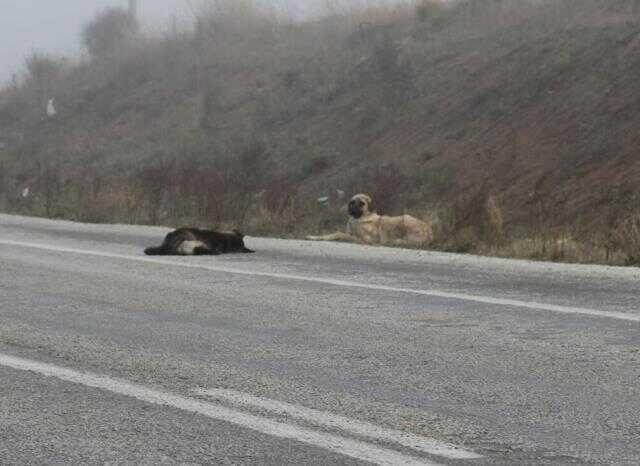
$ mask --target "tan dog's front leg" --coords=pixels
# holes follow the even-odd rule
[[[307,236],[306,239],[313,241],[335,241],[352,242],[356,242],[358,239],[346,233],[340,232],[335,232],[337,233],[327,235],[319,236]]]
[[[379,228],[378,235],[378,243],[384,245],[389,243],[389,236],[384,228]]]

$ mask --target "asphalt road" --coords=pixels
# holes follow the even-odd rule
[[[160,242],[167,228],[85,225],[0,215],[0,464],[604,464],[640,464],[640,269],[559,265],[352,245],[247,238],[256,254],[181,258],[146,258],[141,249]]]

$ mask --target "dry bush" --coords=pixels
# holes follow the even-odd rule
[[[63,183],[60,171],[52,167],[46,167],[41,174],[37,186],[42,195],[44,203],[45,213],[47,217],[57,217],[58,215],[57,209],[59,204],[59,199],[61,194]]]
[[[110,57],[125,43],[138,33],[139,27],[137,20],[133,17],[125,10],[121,8],[108,8],[97,14],[82,30],[82,41],[83,45],[91,56],[98,59]]]
[[[405,103],[408,98],[414,94],[415,90],[414,78],[415,72],[410,61],[402,60],[400,46],[388,35],[383,35],[379,40],[375,42],[372,53],[372,58],[371,75],[376,76],[379,80],[379,85],[387,103],[391,106]]]
[[[299,227],[300,212],[294,198],[291,198],[286,205],[283,206],[276,211],[271,209],[263,202],[259,200],[252,209],[252,214],[243,227],[249,231],[254,235],[267,235],[279,237],[288,237],[300,232]]]
[[[409,178],[397,164],[393,163],[363,168],[354,173],[348,183],[353,193],[367,193],[373,198],[373,207],[378,213],[383,214],[398,215],[399,212],[403,212],[406,206],[405,199],[405,192],[399,187],[406,186],[410,183]]]
[[[573,263],[621,265],[626,262],[618,251],[610,251],[600,235],[592,235],[588,237],[579,238],[567,227],[557,229],[552,236],[535,236],[531,230],[524,229],[518,237],[508,238],[502,246],[483,251],[484,253],[501,257],[547,261]]]
[[[214,46],[218,48],[217,53],[224,54],[223,46],[230,45],[237,49],[241,49],[249,43],[257,43],[264,41],[271,43],[275,38],[274,33],[277,29],[278,19],[275,14],[271,14],[267,7],[253,0],[204,0],[196,12],[195,42],[201,47]],[[251,50],[246,51],[251,54]]]
[[[36,113],[41,116],[48,98],[52,98],[52,94],[64,72],[66,67],[66,63],[64,59],[51,56],[47,54],[33,51],[25,60],[25,65],[26,73],[24,83],[21,89],[23,95],[19,96],[20,92],[13,92],[14,102],[25,99],[32,106],[35,102]],[[13,112],[18,113],[20,109],[14,107]]]
[[[38,83],[46,83],[55,80],[63,71],[65,64],[63,59],[53,57],[47,54],[39,52],[32,52],[25,60],[25,66],[27,73],[27,79]]]
[[[18,84],[15,81],[12,86],[0,91],[0,127],[7,128],[16,123],[17,120],[23,116],[24,109],[27,104],[27,99],[24,92]]]
[[[448,225],[447,231],[454,238],[461,236],[453,242],[457,243],[456,249],[463,249],[470,250],[481,245],[488,245],[493,247],[502,245],[506,238],[504,214],[497,196],[491,192],[490,188],[485,185],[470,193],[460,196],[449,209],[449,213],[445,217]]]
[[[224,166],[224,173],[228,194],[224,204],[228,212],[227,219],[233,221],[239,225],[243,225],[247,217],[248,212],[254,203],[255,196],[264,189],[264,185],[266,181],[266,176],[270,171],[270,155],[266,146],[260,143],[254,143],[244,149],[237,155],[228,159]]]
[[[436,208],[432,217],[437,220],[434,223],[434,240],[431,245],[433,248],[449,252],[464,253],[469,253],[478,249],[481,241],[478,224],[474,224],[472,219],[475,210],[470,207],[471,203],[468,197],[460,197],[455,202]],[[480,210],[480,220],[482,213]]]
[[[320,173],[329,169],[332,165],[332,161],[330,157],[326,155],[316,155],[305,161],[300,171],[300,178],[305,179],[311,176],[316,175]]]
[[[177,166],[173,175],[171,198],[168,209],[171,213],[171,217],[175,223],[194,224],[204,220],[207,225],[215,224],[222,221],[225,215],[225,194],[227,187],[223,173],[215,167],[194,161],[184,161]]]
[[[491,244],[498,245],[502,244],[505,240],[504,219],[504,215],[497,197],[493,194],[489,194],[486,199],[484,211],[485,220],[484,231],[485,240]]]
[[[144,194],[145,202],[144,208],[148,213],[149,222],[153,225],[158,225],[163,220],[162,215],[165,198],[170,189],[170,175],[173,170],[173,165],[170,161],[154,166],[146,167],[140,170],[137,174],[138,185]]]
[[[299,229],[300,217],[303,213],[298,207],[298,202],[294,185],[288,177],[282,176],[273,179],[265,185],[264,189],[254,196],[245,225],[255,234],[266,234],[280,236],[289,236]]]
[[[423,23],[427,21],[435,18],[442,13],[444,6],[442,2],[437,0],[422,0],[417,3],[415,7],[415,14],[418,22]]]
[[[7,170],[4,163],[0,160],[0,209],[6,210],[9,191],[8,175]]]
[[[295,190],[290,179],[285,176],[273,176],[274,171],[269,153],[264,145],[252,144],[238,153],[218,160],[173,160],[140,169],[131,176],[128,183],[137,191],[139,217],[146,223],[161,224],[168,222],[184,224],[204,223],[209,226],[223,224],[242,227],[256,215],[276,217],[287,216],[295,197]]]
[[[640,265],[640,214],[636,213],[619,223],[619,224],[613,233],[613,238],[617,247],[623,252],[626,257],[625,261],[627,265]]]
[[[501,28],[507,28],[526,22],[538,26],[527,33],[534,33],[535,28],[540,32],[545,31],[550,27],[567,26],[570,21],[576,21],[576,13],[584,7],[588,0],[581,0],[577,3],[573,0],[452,0],[446,1],[424,0],[418,2],[415,7],[414,14],[420,27],[418,35],[424,38],[434,39],[433,33],[446,31],[444,37],[461,39],[467,37],[490,33]]]
[[[506,246],[508,240],[505,224],[504,214],[498,198],[484,185],[474,193],[460,196],[457,200],[448,206],[437,208],[433,216],[436,220],[435,225],[435,239],[434,244],[436,248],[454,252],[475,252],[486,253],[490,251],[496,251]]]

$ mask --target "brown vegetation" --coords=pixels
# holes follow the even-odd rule
[[[25,78],[0,90],[0,208],[6,211],[98,222],[181,224],[241,224],[249,233],[294,236],[338,227],[345,222],[337,190],[371,192],[381,213],[429,215],[437,220],[439,235],[434,247],[448,250],[558,260],[633,264],[639,262],[638,239],[640,148],[638,97],[640,93],[640,13],[637,0],[463,0],[446,3],[424,0],[408,5],[333,12],[324,18],[298,23],[258,8],[252,1],[210,0],[210,8],[200,12],[192,30],[173,29],[160,37],[141,34],[124,12],[105,11],[86,27],[82,38],[91,58],[76,65],[40,54],[29,57]],[[55,97],[59,110],[55,118],[45,118],[44,101]],[[326,194],[331,198],[327,207],[315,201]]]
[[[126,46],[127,42],[133,39],[138,30],[138,25],[136,19],[126,11],[118,8],[110,8],[101,12],[89,23],[84,28],[82,32],[82,42],[88,53],[95,59],[99,59],[107,57],[116,53],[120,47]]]

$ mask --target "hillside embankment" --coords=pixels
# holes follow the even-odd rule
[[[25,75],[0,90],[0,210],[84,221],[175,225],[186,224],[239,226],[251,234],[294,236],[343,227],[343,193],[370,192],[382,213],[407,212],[436,221],[437,241],[428,247],[455,251],[569,261],[633,264],[640,260],[640,79],[640,6],[636,0],[467,0],[445,4],[427,1],[403,6],[332,12],[321,19],[297,22],[263,12],[250,2],[213,2],[217,7],[197,14],[193,28],[148,35],[113,12],[102,12],[82,33],[88,56],[79,63],[35,53],[27,59]],[[50,99],[54,99],[55,115],[45,113]]]

